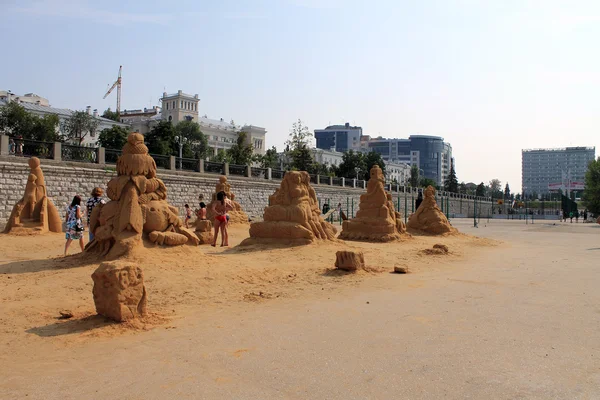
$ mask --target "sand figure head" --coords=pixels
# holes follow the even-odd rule
[[[425,190],[425,197],[428,198],[434,198],[436,190],[435,189],[435,188],[430,185]]]
[[[39,158],[35,157],[31,157],[28,162],[30,169],[34,169],[39,167],[40,166],[40,162]]]
[[[117,162],[117,171],[119,175],[142,175],[148,178],[154,178],[156,175],[156,164],[153,158],[148,153],[148,149],[145,145],[143,135],[136,133],[130,133],[128,137],[127,142],[123,148],[123,151]]]
[[[223,184],[227,182],[227,177],[225,176],[221,176],[219,177],[219,181],[222,185]]]
[[[375,179],[384,182],[385,180],[383,172],[379,166],[380,165],[374,165],[370,170],[370,179]]]

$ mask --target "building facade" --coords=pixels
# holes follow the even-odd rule
[[[0,91],[0,101],[14,101],[20,104],[31,104],[49,107],[49,100],[38,95],[33,93],[29,93],[22,95],[17,95],[9,91]]]
[[[385,164],[385,174],[386,182],[396,182],[401,185],[407,185],[410,177],[410,172],[411,166],[405,163],[386,161]]]
[[[318,129],[314,131],[314,133],[316,140],[316,147],[320,149],[341,152],[345,152],[350,150],[359,151],[361,144],[362,128],[357,126],[351,126],[348,122],[344,125],[335,125],[329,126],[324,129]]]
[[[524,195],[543,195],[560,189],[565,193],[568,191],[580,191],[584,189],[585,176],[589,162],[595,159],[595,147],[568,147],[564,148],[542,149],[534,149],[522,150],[522,186]]]
[[[131,128],[132,132],[138,132],[144,135],[148,133],[157,121],[162,119],[161,107],[153,106],[155,107],[133,110],[123,110],[120,114],[120,122],[128,124]]]

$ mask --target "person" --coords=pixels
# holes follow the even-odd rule
[[[201,207],[197,210],[196,214],[198,219],[202,220],[206,220],[207,212],[206,205],[204,202],[200,202],[199,207]]]
[[[571,211],[569,214],[570,220],[570,222],[571,224],[574,216],[574,213]]]
[[[69,207],[67,208],[65,216],[66,226],[66,242],[64,252],[65,257],[68,253],[68,248],[73,240],[78,240],[83,253],[84,250],[84,241],[83,236],[84,228],[81,220],[82,214],[80,205],[81,203],[81,199],[77,194],[73,199]]]
[[[563,210],[563,221],[566,222],[567,222],[567,211],[565,210]]]
[[[217,195],[217,201],[213,202],[212,210],[215,215],[214,228],[214,239],[211,245],[215,248],[217,240],[219,231],[221,232],[221,247],[228,247],[228,232],[227,227],[229,219],[227,213],[228,211],[233,209],[233,207],[228,199],[226,194],[224,191],[220,191]]]
[[[580,215],[578,209],[575,213],[576,223],[578,223],[578,220]]]
[[[24,145],[22,136],[18,136],[17,138],[15,154],[18,156],[23,156],[23,147]]]
[[[13,139],[11,138],[9,141],[9,154],[11,155],[15,155],[15,143]]]
[[[90,221],[93,210],[96,205],[101,204],[106,204],[105,200],[101,198],[103,194],[103,189],[99,187],[95,187],[91,193],[91,197],[87,200],[86,205],[87,221],[89,240],[90,243],[94,239],[94,235],[90,228]]]
[[[583,221],[584,223],[587,222],[588,215],[587,210],[588,209],[584,210],[583,217]]]
[[[418,196],[415,202],[415,212],[418,209],[421,204],[423,200],[423,195],[422,191],[419,191]]]
[[[189,221],[191,220],[192,216],[192,211],[188,204],[186,204],[184,205],[185,209],[185,219],[184,223],[186,228],[189,228]]]

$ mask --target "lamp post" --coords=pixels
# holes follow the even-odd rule
[[[182,143],[183,138],[181,133],[180,132],[179,141],[179,169],[182,170],[183,170],[182,163],[182,157],[183,141]]]

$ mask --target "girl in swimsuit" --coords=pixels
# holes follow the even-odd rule
[[[228,246],[228,234],[227,227],[229,218],[228,217],[227,212],[233,208],[224,191],[220,191],[222,192],[217,193],[217,201],[213,202],[212,210],[215,215],[214,228],[214,240],[212,246],[215,248],[219,230],[221,232],[222,242],[221,247]]]

